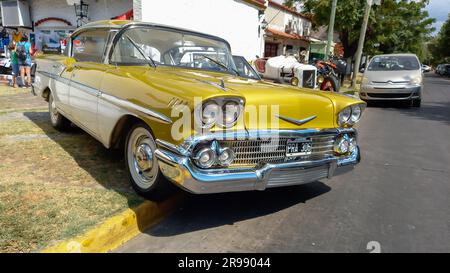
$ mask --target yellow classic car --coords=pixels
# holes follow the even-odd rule
[[[267,188],[303,184],[326,178],[352,169],[360,160],[356,129],[352,128],[360,119],[365,106],[364,101],[343,95],[264,82],[244,60],[232,56],[230,45],[222,38],[179,28],[149,23],[125,21],[102,21],[88,24],[76,30],[68,40],[67,47],[63,55],[43,55],[37,58],[37,71],[31,92],[49,101],[50,122],[55,128],[63,130],[72,122],[90,134],[108,148],[123,148],[132,187],[140,194],[148,198],[160,198],[172,183],[190,192],[199,194],[251,190],[263,190]]]

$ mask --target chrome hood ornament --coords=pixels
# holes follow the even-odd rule
[[[317,116],[313,116],[303,119],[299,120],[282,116],[276,116],[280,119],[291,123],[299,126],[304,124],[317,118]]]

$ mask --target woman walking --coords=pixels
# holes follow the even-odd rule
[[[22,37],[21,41],[16,44],[15,51],[17,55],[20,71],[22,86],[23,88],[27,88],[30,87],[31,83],[31,54],[32,52],[31,45],[28,41],[28,39],[25,35],[24,37]],[[27,84],[25,84],[25,73],[27,77]]]

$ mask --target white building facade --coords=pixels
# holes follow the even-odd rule
[[[174,26],[193,30],[221,37],[229,42],[231,46],[233,55],[242,55],[248,60],[254,60],[257,56],[262,56],[264,48],[264,38],[263,31],[260,26],[264,16],[264,11],[267,5],[265,0],[167,0],[161,1],[133,0],[133,7],[135,19],[150,22]]]
[[[21,35],[27,35],[39,51],[46,47],[51,48],[57,48],[59,43],[70,33],[77,28],[78,18],[75,13],[74,3],[80,4],[80,0],[8,0],[1,1],[2,9],[2,25],[5,30],[12,33],[21,33]],[[87,17],[82,20],[83,23],[114,18],[133,10],[133,0],[82,0],[88,7]],[[17,10],[14,14],[10,12]]]
[[[267,57],[272,57],[282,55],[299,55],[303,51],[307,53],[305,57],[307,61],[310,44],[311,20],[306,16],[296,11],[271,0],[268,0],[268,7],[265,12],[265,19],[268,25],[266,29],[264,56]]]

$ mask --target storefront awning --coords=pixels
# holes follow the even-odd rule
[[[310,39],[307,38],[303,36],[293,33],[287,33],[282,31],[276,30],[272,28],[267,28],[266,31],[266,33],[275,37],[284,38],[282,39],[300,40],[310,42]]]
[[[133,10],[134,9],[130,10],[122,14],[112,18],[110,19],[117,20],[132,20],[133,18]]]

